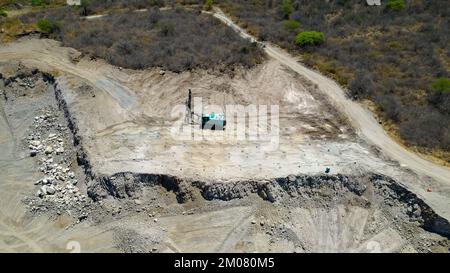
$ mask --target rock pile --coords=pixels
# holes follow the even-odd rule
[[[33,78],[27,77],[23,77],[25,78],[18,78],[15,80],[17,85],[26,88],[35,88],[35,80]]]
[[[49,108],[43,111],[42,115],[36,116],[31,130],[26,139],[28,146],[30,157],[36,157],[39,163],[39,170],[44,176],[33,184],[40,187],[36,193],[37,200],[29,200],[28,204],[31,210],[35,212],[53,209],[59,214],[63,211],[71,211],[76,213],[79,219],[85,219],[88,215],[88,204],[92,202],[86,195],[82,194],[80,190],[77,186],[79,182],[75,173],[71,168],[73,160],[68,142],[69,136],[68,128],[60,123],[57,110]]]

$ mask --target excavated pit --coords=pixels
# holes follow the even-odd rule
[[[426,230],[450,238],[450,225],[448,221],[438,215],[416,195],[412,193],[391,178],[377,174],[369,174],[352,177],[342,175],[328,176],[292,175],[267,181],[246,181],[214,183],[179,178],[174,176],[157,174],[117,173],[112,176],[98,176],[93,174],[91,165],[86,154],[80,145],[78,158],[78,163],[83,166],[90,181],[88,185],[88,195],[95,200],[100,200],[109,196],[117,198],[129,198],[134,199],[142,196],[143,188],[149,187],[160,186],[166,190],[174,193],[179,203],[191,202],[200,197],[207,201],[218,200],[227,201],[245,198],[251,195],[256,195],[265,201],[283,203],[300,208],[307,198],[310,206],[317,207],[341,204],[351,204],[366,208],[386,203],[390,206],[394,205],[406,211],[405,219],[414,221]],[[75,123],[72,119],[66,104],[56,83],[53,80],[55,94],[60,106],[69,122],[69,126],[74,136],[74,144],[79,146],[81,140]],[[366,196],[371,196],[372,200],[368,200]]]
[[[97,208],[91,210],[90,215],[81,219],[88,222],[91,217],[96,220],[92,225],[102,228],[109,226],[112,230],[115,248],[120,251],[131,252],[147,252],[151,251],[170,252],[202,251],[239,252],[254,251],[295,252],[406,252],[449,251],[450,226],[448,221],[438,215],[416,195],[394,180],[386,176],[369,172],[352,175],[315,175],[307,174],[265,179],[230,181],[197,180],[157,173],[120,172],[106,175],[95,171],[95,161],[90,158],[85,146],[87,139],[83,137],[77,118],[73,113],[64,96],[65,91],[51,75],[34,70],[31,75],[40,75],[49,86],[47,91],[55,97],[55,106],[66,121],[74,151],[74,159],[81,171],[79,185],[92,200],[91,208],[102,204],[100,210],[110,211],[123,206],[122,212],[115,211],[111,216],[97,216],[103,213]],[[1,77],[5,89],[18,78],[27,78],[31,74],[21,73],[11,77]],[[6,118],[14,128],[14,119],[8,117],[13,113],[6,107]],[[14,100],[21,101],[24,94],[15,94]],[[29,195],[36,190],[27,190]],[[12,103],[5,99],[4,104]],[[50,208],[48,213],[55,213]]]
[[[247,198],[253,195],[272,203],[280,203],[295,207],[305,205],[317,207],[341,204],[349,204],[367,208],[380,205],[396,206],[406,211],[405,217],[416,221],[426,230],[450,237],[450,226],[448,221],[438,215],[418,197],[390,178],[376,174],[369,174],[362,176],[350,177],[341,175],[331,176],[312,176],[306,175],[286,177],[264,182],[260,181],[243,181],[231,183],[207,183],[199,181],[187,181],[170,176],[146,174],[120,173],[110,177],[100,177],[96,188],[90,188],[91,196],[98,199],[97,191],[100,186],[103,198],[108,195],[122,199],[129,198],[133,199],[142,197],[143,188],[159,186],[175,194],[178,202],[182,203],[191,202],[200,197],[208,201],[217,200],[228,201]]]

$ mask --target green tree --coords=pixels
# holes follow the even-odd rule
[[[439,78],[431,85],[431,89],[436,92],[445,93],[450,93],[450,79],[442,77],[443,78]]]
[[[50,1],[48,0],[32,0],[31,3],[31,5],[36,7],[45,6],[50,4]]]
[[[80,4],[81,10],[81,15],[84,16],[88,16],[89,12],[90,0],[81,0]]]
[[[325,37],[324,33],[315,31],[309,31],[305,32],[302,32],[298,34],[295,38],[295,43],[300,46],[317,45],[321,44],[325,41]]]
[[[395,11],[399,11],[404,9],[406,8],[406,4],[405,0],[389,0],[389,1],[386,6],[387,9]]]
[[[0,9],[0,17],[7,17],[7,15],[6,11],[5,11],[2,9]]]
[[[204,5],[204,9],[209,11],[210,10],[211,10],[214,3],[214,0],[206,0]]]
[[[282,6],[282,10],[285,18],[288,19],[289,19],[294,10],[293,3],[292,5],[292,0],[283,0]]]
[[[49,34],[53,32],[54,32],[57,27],[54,23],[47,19],[42,19],[37,22],[37,26],[40,31],[44,33]]]
[[[43,4],[41,0],[32,0],[31,3],[32,6],[41,6]]]
[[[283,24],[284,28],[290,31],[296,31],[298,30],[300,26],[300,22],[299,22],[295,20],[287,20],[283,22]]]
[[[448,78],[443,77],[435,80],[430,86],[431,92],[429,92],[427,97],[428,101],[443,113],[450,115],[450,79]]]

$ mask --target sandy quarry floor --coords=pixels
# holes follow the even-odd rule
[[[100,61],[95,62],[84,60],[77,64],[71,63],[70,56],[75,54],[72,50],[59,47],[56,41],[30,39],[14,45],[14,54],[5,54],[13,48],[3,48],[5,58],[15,59],[47,71],[59,71],[58,83],[64,90],[64,96],[78,121],[78,125],[84,138],[89,139],[84,145],[88,153],[97,163],[95,167],[98,172],[109,175],[125,171],[169,174],[193,179],[230,181],[253,178],[258,179],[278,177],[298,173],[323,173],[326,167],[331,167],[332,173],[350,173],[356,170],[367,171],[379,171],[392,176],[406,175],[397,164],[386,161],[373,152],[369,146],[358,140],[340,115],[312,85],[277,62],[272,60],[257,68],[234,76],[217,76],[203,72],[188,72],[180,74],[166,73],[162,76],[159,70],[140,72],[120,70]],[[174,139],[170,131],[176,120],[170,116],[173,108],[186,102],[188,89],[192,89],[194,97],[201,97],[204,104],[273,105],[279,105],[280,120],[279,149],[272,149],[269,141],[234,141],[187,141]],[[193,131],[200,131],[197,126],[193,126]]]
[[[405,214],[407,208],[393,198],[390,207],[368,196],[372,203],[369,208],[358,204],[368,199],[347,193],[343,195],[339,190],[327,197],[318,197],[313,193],[306,193],[305,197],[290,198],[286,200],[299,200],[302,206],[281,202],[273,204],[254,196],[228,201],[206,201],[201,199],[183,204],[178,203],[174,194],[159,186],[144,188],[143,193],[134,197],[140,199],[120,200],[108,199],[100,202],[100,207],[93,211],[88,219],[77,224],[76,216],[65,210],[61,215],[49,214],[31,215],[22,200],[35,192],[37,187],[33,185],[40,176],[37,166],[37,160],[28,156],[28,150],[22,146],[28,129],[33,125],[34,117],[41,114],[41,110],[56,105],[54,94],[40,83],[32,92],[14,98],[9,93],[7,103],[1,102],[0,129],[0,169],[0,252],[69,252],[73,251],[90,252],[418,252],[446,252],[449,244],[448,240],[436,234],[426,232],[414,222],[409,223]],[[337,194],[331,201],[326,199]],[[328,191],[325,186],[324,194]]]
[[[123,80],[122,84],[134,90],[135,104],[128,109],[105,96],[98,90],[91,88],[89,92],[79,92],[88,88],[75,78],[67,77],[58,78],[58,84],[65,90],[64,94],[81,124],[80,128],[90,140],[86,145],[89,155],[97,162],[96,167],[98,172],[109,175],[125,171],[168,174],[192,179],[230,181],[254,178],[255,179],[273,178],[298,172],[321,172],[328,166],[333,167],[333,147],[335,155],[344,152],[346,139],[352,139],[352,132],[341,120],[314,92],[314,87],[307,85],[274,61],[270,61],[264,65],[256,69],[232,78],[228,76],[216,76],[202,72],[160,75],[159,70],[142,73],[128,72],[117,72],[116,78]],[[279,144],[271,145],[271,139],[264,136],[253,141],[249,139],[241,140],[227,138],[217,141],[221,134],[200,130],[198,125],[185,125],[183,130],[192,129],[194,134],[203,134],[213,140],[199,140],[195,139],[179,140],[171,132],[176,120],[170,113],[177,105],[182,105],[187,98],[187,89],[192,89],[194,97],[200,97],[206,109],[210,105],[267,105],[270,110],[270,105],[280,105],[280,121],[279,136],[273,136]],[[315,149],[326,154],[330,148],[329,165],[314,160],[315,155],[306,151]],[[92,113],[80,109],[92,109],[98,118],[92,119]],[[342,159],[340,167],[354,163]],[[332,145],[323,145],[330,141]],[[104,108],[104,101],[109,101]],[[311,149],[311,142],[315,147]]]
[[[419,179],[417,175],[389,160],[356,136],[347,123],[313,85],[273,59],[254,69],[226,76],[200,71],[177,74],[155,70],[139,72],[120,69],[101,62],[82,59],[79,63],[71,60],[77,53],[73,50],[61,47],[53,40],[26,39],[0,48],[1,72],[5,77],[14,74],[18,63],[52,73],[82,137],[82,148],[86,151],[95,173],[107,176],[122,172],[166,174],[189,180],[227,183],[246,180],[263,181],[295,174],[315,175],[324,173],[326,167],[331,167],[331,174],[362,175],[369,172],[381,173],[397,179],[404,184],[412,183],[427,188],[429,181]],[[254,196],[227,201],[198,199],[184,204],[178,203],[175,194],[159,186],[150,187],[126,200],[106,199],[98,204],[87,219],[77,224],[77,217],[65,211],[49,220],[46,214],[35,216],[28,215],[23,199],[37,191],[33,183],[38,179],[37,162],[28,156],[22,142],[35,117],[48,105],[57,106],[52,90],[29,97],[28,93],[11,103],[2,104],[0,145],[2,149],[0,180],[0,251],[67,251],[67,243],[78,241],[84,251],[164,252],[208,251],[229,252],[319,252],[324,251],[439,252],[448,251],[448,239],[422,230],[408,215],[411,206],[397,200],[388,206],[377,198],[357,196],[334,189],[314,190],[298,200],[310,200],[317,190],[326,196],[336,196],[332,203],[322,201],[292,205],[283,201],[273,204]],[[170,114],[174,106],[185,103],[188,89],[192,89],[194,96],[202,97],[204,104],[280,105],[280,128],[279,147],[270,150],[267,141],[195,141],[177,140],[169,133],[175,120]],[[448,188],[437,188],[438,200],[445,203],[449,195]],[[360,205],[369,199],[371,206]],[[198,132],[198,126],[191,127]]]
[[[331,174],[350,174],[372,172],[380,173],[393,177],[421,193],[441,215],[450,217],[448,210],[450,187],[428,177],[419,176],[389,159],[355,135],[342,116],[313,85],[274,60],[269,60],[265,64],[247,72],[237,72],[235,76],[218,76],[200,71],[177,74],[167,72],[163,75],[157,70],[139,72],[120,69],[101,62],[84,59],[75,64],[71,62],[71,56],[78,56],[73,50],[59,47],[56,41],[31,39],[14,46],[14,50],[19,56],[9,54],[5,57],[21,59],[25,63],[49,71],[59,71],[57,82],[63,90],[63,95],[77,122],[82,137],[87,140],[83,144],[88,155],[96,163],[93,167],[98,174],[111,175],[120,172],[167,174],[188,179],[206,181],[222,181],[259,180],[286,176],[292,174],[313,174],[324,173],[326,167],[331,167]],[[177,120],[170,115],[176,105],[183,105],[187,98],[187,89],[192,89],[194,97],[201,97],[204,105],[212,104],[267,105],[279,105],[279,145],[275,150],[267,140],[250,141],[206,141],[176,140],[169,131]],[[202,133],[197,126],[192,126],[193,131]],[[433,193],[425,193],[428,187],[433,189]]]
[[[47,92],[47,87],[41,82],[32,94],[28,93],[20,99],[5,105],[3,99],[0,105],[0,225],[0,252],[69,252],[73,246],[71,242],[75,240],[85,246],[85,250],[98,251],[114,251],[112,240],[112,234],[105,230],[83,224],[74,229],[67,229],[76,219],[67,214],[50,221],[49,216],[31,217],[23,201],[25,197],[32,195],[37,191],[34,183],[40,176],[36,160],[29,156],[28,150],[24,149],[22,142],[36,115],[38,115],[41,109],[55,103],[54,94]]]

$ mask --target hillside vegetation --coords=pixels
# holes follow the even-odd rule
[[[406,144],[418,147],[421,152],[434,153],[450,163],[450,92],[434,86],[448,84],[450,59],[449,36],[450,4],[445,0],[430,1],[420,0],[391,0],[381,1],[383,6],[371,6],[360,0],[338,0],[334,1],[314,0],[254,0],[250,1],[230,0],[217,0],[222,9],[233,17],[251,32],[261,39],[273,42],[296,54],[301,54],[305,63],[331,76],[349,90],[349,95],[355,99],[364,100],[368,99],[375,103],[377,110],[396,135],[400,136]]]
[[[22,24],[35,26],[37,30],[51,38],[62,41],[64,46],[72,47],[92,56],[102,58],[114,65],[134,69],[142,69],[154,67],[159,67],[176,72],[199,68],[226,71],[233,70],[236,66],[251,67],[261,62],[264,57],[263,51],[255,44],[248,42],[218,20],[209,15],[203,14],[198,10],[188,10],[180,7],[164,10],[157,8],[152,8],[145,11],[122,11],[98,18],[87,20],[79,17],[83,7],[64,7],[53,9],[47,9],[26,14],[19,18]]]
[[[0,0],[0,8],[9,9],[14,9],[21,8],[29,6],[34,7],[52,7],[61,6],[66,4],[66,0]]]

